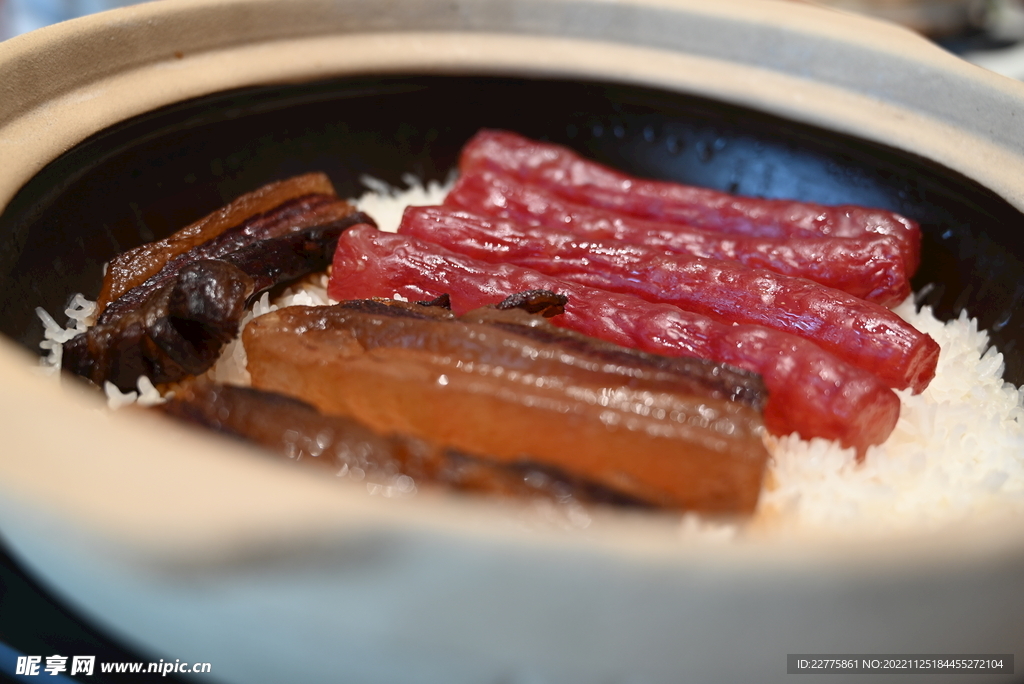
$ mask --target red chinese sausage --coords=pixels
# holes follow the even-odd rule
[[[523,226],[507,220],[492,219],[442,207],[411,207],[406,210],[398,232],[438,243],[457,252],[486,261],[514,263],[563,279],[611,291],[636,295],[650,301],[667,303],[728,323],[756,324],[809,339],[849,363],[878,376],[891,387],[921,392],[934,376],[940,349],[937,343],[886,308],[801,278],[793,278],[762,269],[752,269],[735,262],[679,255],[648,247],[612,241],[580,239],[568,232],[541,227]]]
[[[921,236],[919,226],[914,221],[889,211],[852,205],[830,206],[790,200],[771,200],[736,196],[718,191],[675,183],[636,178],[585,159],[565,147],[531,140],[507,131],[482,130],[467,143],[460,158],[460,174],[468,175],[487,169],[507,173],[523,181],[536,184],[572,201],[654,220],[680,223],[722,232],[761,237],[862,237],[872,234],[893,237],[901,246],[908,276],[912,276],[919,265]]]
[[[444,205],[480,214],[509,219],[523,224],[538,225],[569,231],[581,237],[647,245],[693,256],[736,261],[752,268],[762,268],[786,275],[805,278],[885,306],[894,306],[907,299],[911,290],[900,245],[893,238],[877,235],[858,237],[801,237],[779,238],[753,237],[717,232],[676,223],[653,221],[606,209],[600,209],[569,201],[542,187],[521,182],[506,174],[489,171],[481,171],[460,177],[444,201]]]

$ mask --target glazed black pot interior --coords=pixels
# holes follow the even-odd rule
[[[402,187],[404,174],[443,181],[455,166],[460,146],[481,127],[505,128],[570,146],[587,156],[641,176],[676,180],[746,195],[793,198],[831,204],[853,203],[895,210],[920,222],[924,233],[922,266],[913,283],[919,302],[931,305],[946,320],[966,309],[992,337],[1006,358],[1006,380],[1024,383],[1024,316],[1016,315],[1024,300],[1024,243],[1022,214],[989,190],[940,165],[894,149],[750,110],[688,95],[607,83],[485,77],[398,76],[348,79],[232,91],[180,103],[121,123],[91,137],[47,166],[22,189],[0,217],[0,331],[36,351],[43,332],[34,310],[39,305],[57,315],[76,291],[94,298],[99,291],[103,264],[120,251],[173,232],[245,192],[270,181],[314,170],[328,172],[341,196],[357,196],[366,189],[359,180],[366,174]]]

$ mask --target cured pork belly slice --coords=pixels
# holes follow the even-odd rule
[[[139,246],[122,253],[109,262],[97,303],[100,314],[111,303],[161,270],[171,259],[211,239],[253,217],[269,211],[287,201],[306,196],[317,195],[337,200],[331,181],[323,173],[311,173],[266,185],[237,199],[166,238]],[[349,206],[349,213],[355,209]],[[260,239],[272,236],[265,235]]]
[[[347,220],[351,223],[373,221],[364,215],[357,213],[348,203],[326,195],[305,195],[300,197],[288,200],[264,213],[253,215],[206,241],[196,245],[167,261],[157,272],[110,303],[98,319],[98,323],[109,323],[119,316],[137,306],[156,290],[171,281],[183,266],[201,259],[216,259],[243,249],[255,243],[310,228]]]
[[[101,322],[66,343],[63,349],[63,368],[101,386],[108,380],[123,390],[133,389],[140,375],[147,375],[154,383],[174,382],[205,371],[214,364],[223,346],[237,335],[239,324],[252,298],[277,285],[325,269],[330,262],[339,235],[363,216],[355,214],[329,224],[254,243],[217,259],[200,259],[189,263],[135,306],[107,322]]]
[[[525,460],[550,466],[659,506],[722,513],[750,513],[756,505],[767,455],[762,439],[763,429],[759,413],[749,405],[707,390],[695,395],[637,365],[630,373],[599,361],[600,357],[488,323],[461,321],[438,307],[357,302],[328,307],[289,307],[254,319],[242,333],[254,387],[294,395],[328,414],[352,416],[378,432],[406,434],[505,462]]]
[[[915,273],[920,261],[920,228],[914,221],[893,212],[851,205],[831,206],[788,200],[770,200],[737,196],[709,189],[668,182],[636,178],[583,158],[565,147],[531,140],[507,131],[481,130],[464,147],[458,165],[463,176],[487,169],[507,173],[523,181],[536,184],[573,201],[654,220],[675,222],[727,233],[774,238],[819,236],[858,237],[873,234],[892,237],[901,244],[908,277]]]
[[[556,277],[610,291],[634,294],[650,301],[667,303],[726,322],[761,325],[809,339],[849,363],[872,373],[897,390],[912,387],[916,394],[923,390],[934,376],[940,349],[936,342],[884,307],[801,278],[793,278],[762,269],[751,269],[736,262],[679,255],[647,246],[580,238],[569,232],[486,217],[442,207],[409,207],[405,212],[398,232],[431,241],[475,258],[498,263],[505,262],[527,267]]]
[[[560,504],[574,502],[649,507],[648,503],[554,468],[527,461],[498,462],[483,456],[467,454],[419,439],[393,434],[381,435],[349,417],[324,415],[308,403],[277,393],[196,380],[176,385],[173,397],[155,408],[173,417],[251,442],[290,460],[323,467],[338,475],[358,479],[400,495],[411,493],[423,485],[438,484],[464,491],[526,498],[543,497]]]
[[[671,305],[652,303],[631,295],[613,293],[562,280],[511,264],[489,264],[414,238],[359,227],[349,231],[339,240],[328,290],[334,300],[399,295],[410,300],[428,300],[448,292],[456,314],[504,299],[511,293],[537,289],[553,291],[568,296],[564,314],[550,319],[556,325],[627,347],[670,356],[698,356],[760,373],[769,392],[764,421],[772,434],[785,435],[798,431],[806,439],[817,437],[834,440],[863,454],[868,446],[882,443],[894,428],[899,415],[899,398],[876,377],[844,362],[814,344],[797,337],[758,326],[722,324]]]
[[[582,238],[619,241],[645,245],[692,256],[736,261],[752,268],[762,268],[793,277],[802,277],[884,306],[894,306],[903,302],[912,292],[901,248],[894,238],[872,234],[862,237],[755,237],[717,232],[683,224],[649,220],[610,210],[569,201],[539,186],[518,181],[508,174],[480,170],[460,177],[444,200],[445,206],[533,225],[568,231]]]

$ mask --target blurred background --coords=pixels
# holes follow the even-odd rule
[[[977,64],[1011,77],[1024,80],[1024,0],[817,0],[816,4],[827,5],[840,10],[867,14],[902,24],[925,35],[947,49]],[[132,4],[132,0],[0,0],[0,41],[54,23],[115,7]]]
[[[134,4],[133,0],[0,0],[0,41],[50,24],[125,5]]]

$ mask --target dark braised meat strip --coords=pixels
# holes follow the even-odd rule
[[[321,173],[310,173],[265,185],[234,200],[223,207],[165,238],[133,248],[116,256],[109,262],[97,303],[99,312],[103,313],[108,305],[161,270],[174,257],[216,237],[225,231],[240,224],[251,217],[267,212],[290,200],[305,196],[318,196],[336,199],[336,194],[328,177]],[[334,217],[301,226],[308,227],[328,222]],[[354,211],[354,207],[348,207],[346,213]]]
[[[109,304],[97,322],[102,324],[112,322],[120,315],[137,307],[153,292],[172,280],[181,268],[198,260],[220,258],[264,240],[309,228],[347,221],[349,225],[356,223],[374,223],[371,219],[360,213],[355,213],[349,204],[327,195],[306,195],[286,201],[266,212],[249,217],[207,241],[194,246],[169,260],[155,273],[143,282],[124,293],[121,297]]]
[[[523,459],[559,469],[664,507],[726,513],[750,513],[756,504],[767,456],[760,413],[750,405],[761,405],[763,394],[752,376],[713,364],[698,364],[693,374],[682,364],[653,362],[648,356],[559,333],[546,323],[523,324],[524,310],[492,310],[458,319],[442,308],[372,300],[348,302],[329,307],[288,307],[254,319],[242,333],[254,387],[298,396],[328,414],[352,416],[378,432],[407,434],[511,464]]]
[[[200,259],[186,264],[172,277],[150,292],[133,308],[122,311],[108,322],[101,322],[66,343],[63,352],[63,368],[101,386],[109,380],[122,390],[132,390],[139,376],[146,375],[155,383],[173,382],[205,371],[215,363],[223,346],[235,336],[247,306],[252,299],[272,287],[324,269],[330,263],[339,235],[352,225],[370,220],[357,213],[325,225],[254,243],[216,259]]]
[[[190,381],[175,388],[174,396],[157,408],[171,416],[252,442],[287,458],[324,467],[339,475],[352,477],[405,493],[424,484],[441,484],[465,491],[529,498],[544,497],[560,503],[575,502],[650,507],[650,503],[549,466],[527,461],[501,462],[447,448],[419,439],[397,435],[382,435],[349,418],[322,414],[314,407],[300,400],[277,393],[200,381]],[[408,476],[413,482],[403,481],[400,476]]]
[[[497,304],[496,308],[500,310],[520,309],[532,314],[539,314],[544,317],[550,317],[563,314],[568,298],[564,295],[555,293],[548,290],[538,289],[513,294]]]
[[[450,310],[451,306],[450,298],[447,293],[444,293],[431,300],[418,301],[417,304],[428,307],[438,307]]]

